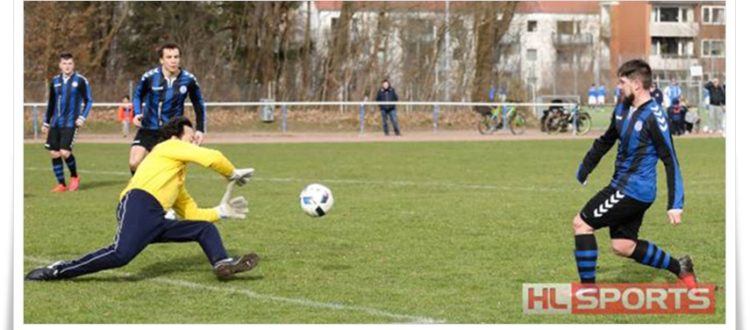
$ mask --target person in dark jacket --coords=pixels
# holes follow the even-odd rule
[[[709,100],[709,114],[708,129],[712,132],[716,132],[718,131],[723,132],[724,125],[723,121],[725,112],[725,85],[720,84],[719,79],[715,78],[704,86],[708,92]]]
[[[384,132],[385,136],[389,135],[388,120],[390,117],[396,137],[401,135],[397,117],[397,112],[395,104],[381,103],[380,106]],[[398,96],[394,88],[390,84],[387,79],[382,81],[381,87],[378,91],[376,99],[377,102],[393,102],[398,101]]]

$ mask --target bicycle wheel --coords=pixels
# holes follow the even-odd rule
[[[493,120],[492,120],[490,116],[483,116],[478,123],[477,127],[480,134],[484,135],[488,134],[492,134],[494,131],[495,124]]]
[[[590,130],[592,125],[592,121],[591,117],[588,113],[584,112],[580,112],[577,116],[577,120],[576,131],[577,135],[583,135],[587,134]]]
[[[521,114],[519,113],[515,113],[510,120],[510,128],[513,135],[520,135],[524,133],[526,129],[526,121],[525,117]]]
[[[550,134],[557,134],[560,132],[561,128],[561,119],[556,116],[553,116],[549,117],[544,125],[546,125],[546,129],[549,135]]]

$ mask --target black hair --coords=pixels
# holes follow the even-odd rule
[[[74,58],[72,53],[68,52],[64,52],[59,54],[59,58],[60,60],[64,60],[73,59]]]
[[[160,60],[163,56],[163,53],[165,49],[177,49],[181,54],[181,50],[180,48],[177,44],[173,43],[167,43],[158,48],[158,53]]]
[[[159,133],[159,143],[169,139],[174,136],[181,138],[184,133],[184,127],[187,126],[193,128],[193,123],[186,117],[182,116],[178,116],[171,119],[160,128]]]
[[[627,62],[622,65],[618,70],[618,77],[625,77],[632,80],[636,79],[641,81],[643,88],[648,89],[652,84],[652,72],[650,67],[648,63],[643,60],[639,59],[635,59]]]

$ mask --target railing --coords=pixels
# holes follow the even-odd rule
[[[359,112],[359,133],[364,135],[365,129],[366,106],[392,105],[401,106],[432,106],[432,128],[434,133],[438,133],[441,107],[486,107],[509,106],[535,108],[539,107],[558,106],[567,106],[572,107],[576,103],[523,103],[501,102],[447,102],[425,101],[403,102],[378,102],[368,101],[352,102],[330,101],[312,102],[290,101],[272,101],[268,102],[207,102],[205,107],[280,107],[281,111],[281,131],[285,133],[288,129],[287,120],[290,107],[327,106],[358,106]],[[46,108],[47,103],[35,102],[24,103],[24,107],[31,107],[32,127],[34,138],[38,138],[40,109]],[[112,108],[121,106],[123,103],[94,103],[91,107],[97,107]],[[185,103],[186,106],[192,106],[192,103]]]

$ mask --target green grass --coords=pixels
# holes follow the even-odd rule
[[[217,225],[227,248],[233,255],[256,250],[263,258],[258,268],[227,283],[216,281],[197,243],[151,245],[126,267],[69,281],[46,283],[24,283],[24,322],[29,323],[382,323],[419,321],[417,316],[452,323],[724,323],[725,315],[724,141],[719,139],[676,139],[687,195],[683,226],[671,227],[666,218],[664,172],[659,164],[659,197],[646,215],[640,235],[675,255],[692,254],[701,280],[719,285],[715,315],[633,315],[627,316],[523,315],[521,305],[522,283],[568,283],[578,279],[572,255],[572,218],[589,198],[608,182],[612,171],[613,153],[604,159],[585,188],[576,184],[573,172],[592,141],[504,141],[491,142],[217,145],[236,165],[256,167],[257,179],[239,191],[251,201],[251,213],[245,221],[225,221]],[[48,192],[54,180],[47,154],[39,144],[25,145],[24,240],[25,272],[48,261],[77,257],[110,243],[116,228],[115,213],[118,195],[128,179],[127,145],[79,144],[76,148],[77,161],[82,172],[82,191],[57,195]],[[597,234],[601,251],[598,274],[599,282],[674,282],[674,276],[612,255],[606,230]],[[309,218],[298,208],[298,193],[307,183],[320,182],[331,188],[337,201],[331,213],[322,219]],[[214,206],[224,190],[224,180],[205,169],[192,167],[187,186],[200,205]]]

